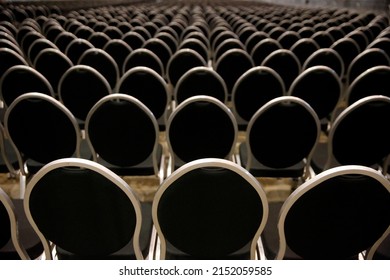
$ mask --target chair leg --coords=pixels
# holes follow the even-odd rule
[[[26,175],[24,175],[20,173],[19,178],[19,198],[23,199],[25,194],[26,184]]]

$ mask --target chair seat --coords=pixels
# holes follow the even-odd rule
[[[113,165],[105,161],[100,158],[98,158],[98,163],[99,163],[108,168],[118,175],[121,176],[143,176],[154,175],[155,173],[153,166],[153,162],[152,155],[150,155],[146,160],[139,164],[135,166],[124,167],[118,166]],[[159,166],[161,165],[162,153],[162,146],[163,145],[159,144],[157,150],[156,155],[158,163],[157,165]]]
[[[126,260],[133,259],[135,260],[136,258],[133,247],[133,239],[131,239],[129,243],[121,249],[114,253],[108,256],[93,256],[92,258],[87,256],[81,256],[73,254],[63,249],[58,246],[56,247],[59,260],[82,260],[101,259]],[[142,255],[146,258],[149,252],[149,248],[152,229],[153,226],[151,212],[151,203],[141,203],[141,209],[143,218],[142,223],[140,237],[140,248],[142,252]]]
[[[305,167],[305,163],[302,161],[299,163],[289,167],[285,168],[271,168],[264,165],[260,163],[254,159],[251,170],[248,171],[256,177],[272,177],[293,178],[297,178],[302,176],[304,172]],[[245,168],[247,164],[248,159],[247,148],[245,144],[241,144],[239,148],[239,152],[242,166]]]
[[[15,211],[18,218],[19,236],[22,245],[26,250],[31,259],[35,259],[39,257],[43,252],[43,246],[39,238],[29,223],[26,217],[24,210],[23,204],[23,200],[19,199],[16,199],[12,201],[15,207]],[[8,243],[4,247],[0,249],[0,259],[5,260],[16,260],[20,259],[20,258],[14,247],[11,238]]]
[[[263,232],[262,237],[264,252],[268,260],[274,260],[278,252],[279,240],[279,236],[277,226],[279,215],[280,210],[284,202],[274,202],[269,204],[269,214],[267,223]],[[283,260],[302,260],[302,258],[296,254],[290,249],[287,244],[285,254]],[[358,256],[356,256],[351,259],[358,259]],[[388,249],[390,248],[389,245]]]
[[[176,248],[171,244],[167,241],[166,258],[168,260],[192,260],[195,258],[183,252]],[[222,258],[222,259],[229,260],[249,260],[250,258],[250,244],[249,242],[246,246],[226,257]],[[204,260],[209,259],[206,257],[200,257],[198,258]],[[221,260],[221,258],[217,259]]]
[[[313,156],[311,162],[311,166],[316,174],[320,173],[325,170],[326,166],[325,167],[328,157],[328,144],[326,143],[318,143],[314,151]],[[342,166],[341,165],[333,156],[327,169],[338,166]],[[376,164],[371,166],[370,167],[374,169],[378,169],[380,165]]]

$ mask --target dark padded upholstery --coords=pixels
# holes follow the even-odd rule
[[[127,246],[135,233],[137,220],[136,211],[137,204],[133,204],[128,195],[130,189],[124,190],[119,187],[115,181],[120,180],[115,174],[111,175],[115,178],[106,177],[102,168],[99,172],[87,166],[81,166],[66,164],[45,172],[43,176],[39,174],[39,179],[30,184],[32,189],[27,197],[28,201],[28,206],[32,219],[46,239],[51,241],[58,247],[58,259],[109,259],[118,257],[122,259],[135,259],[134,250],[131,245]],[[145,238],[149,239],[151,231],[151,220],[145,205],[145,215],[146,221],[144,225],[147,230]],[[119,256],[114,254],[126,246]]]
[[[161,149],[157,149],[156,144],[156,138],[158,138],[158,128],[155,127],[155,120],[153,114],[136,99],[126,95],[121,94],[115,98],[111,95],[104,101],[98,104],[91,110],[86,123],[87,138],[91,143],[94,150],[99,156],[99,161],[114,172],[121,175],[151,175],[155,174],[154,164],[156,164],[153,159],[155,156],[159,167],[161,158]]]
[[[331,175],[324,180],[316,181],[315,177],[297,189],[297,198],[292,194],[291,199],[286,201],[280,217],[285,218],[279,225],[284,231],[285,241],[293,252],[305,259],[331,259],[335,260],[346,259],[355,259],[359,253],[369,248],[382,236],[389,226],[390,208],[390,196],[388,183],[384,177],[380,180],[364,172],[347,170],[351,166],[345,166],[346,171],[341,174]],[[328,170],[327,174],[335,173],[336,168]],[[371,169],[375,176],[380,177],[378,173]]]
[[[163,191],[158,201],[153,205],[158,223],[168,243],[167,248],[167,257],[191,259],[250,259],[249,251],[247,246],[252,240],[263,221],[263,213],[268,210],[267,202],[261,200],[253,185],[234,170],[223,167],[216,167],[212,164],[186,171],[186,167],[194,163],[194,162],[182,167],[184,173],[175,177]],[[242,247],[248,250],[242,251]]]

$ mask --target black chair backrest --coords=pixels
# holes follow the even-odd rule
[[[227,90],[225,82],[219,74],[211,68],[202,66],[198,67],[195,67],[185,73],[178,81],[174,90],[174,99],[178,105],[179,104],[188,98],[193,96],[200,95],[205,95],[214,97],[224,103],[228,102],[227,101]]]
[[[300,73],[301,69],[301,65],[298,59],[292,51],[282,49],[284,50],[278,50],[273,52],[268,56],[264,60],[260,66],[266,66],[271,68],[277,72],[281,77],[284,83],[286,90],[288,90],[291,84]]]
[[[95,103],[103,97],[111,93],[111,89],[109,84],[102,74],[90,66],[82,65],[75,65],[68,69],[61,78],[59,85],[59,96],[62,103],[73,113],[75,117],[84,122],[89,111]]]
[[[50,96],[54,96],[54,91],[47,79],[43,75],[33,68],[25,65],[15,65],[7,70],[2,77],[0,83],[0,92],[4,103],[8,106],[19,96],[25,93],[32,92],[38,92],[46,94]]]
[[[251,54],[250,54],[256,66],[260,66],[266,57],[273,52],[277,50],[279,50],[283,48],[277,40],[271,38],[267,38],[267,39],[262,40],[255,45],[252,49]]]
[[[383,50],[375,48],[370,48],[372,49],[367,49],[354,58],[351,62],[347,72],[347,81],[349,85],[361,74],[372,67],[384,65],[385,66],[390,66],[390,60],[387,54]]]
[[[120,75],[118,66],[115,60],[105,51],[101,49],[96,48],[92,48],[87,50],[83,53],[78,61],[78,64],[87,65],[95,69],[104,76],[107,81],[112,89],[114,89],[119,79],[119,75]]]
[[[168,104],[169,100],[166,82],[164,80],[158,73],[147,67],[138,66],[133,68],[129,70],[123,75],[118,83],[118,86],[116,92],[120,93],[127,94],[136,98],[144,104],[152,111],[154,115],[157,120],[161,118],[165,114]]]
[[[320,135],[320,125],[319,120],[315,112],[308,103],[299,98],[290,96],[282,96],[274,99],[268,102],[257,111],[251,119],[248,125],[246,143],[248,150],[248,160],[246,168],[250,170],[253,159],[254,159],[266,166],[273,168],[286,168],[298,163],[305,159],[309,162]],[[287,135],[294,135],[294,137],[284,137]],[[269,137],[264,137],[265,132]]]
[[[342,86],[340,78],[332,69],[326,66],[313,66],[302,72],[294,81],[289,90],[289,95],[298,97],[306,101],[316,112],[320,120],[326,117],[329,117],[335,109],[341,97],[342,91]]]
[[[124,74],[130,69],[138,66],[142,66],[147,67],[153,70],[159,74],[160,76],[164,76],[165,71],[162,63],[158,56],[148,49],[140,48],[131,52],[126,58],[124,62],[122,70],[123,74]]]
[[[309,56],[320,48],[318,44],[312,39],[307,38],[303,38],[303,39],[298,40],[295,44],[291,46],[290,50],[296,55],[302,65],[304,65],[304,64],[306,60]]]
[[[390,97],[374,95],[359,100],[349,106],[337,117],[332,126],[329,133],[328,148],[328,160],[325,169],[332,167],[332,158],[335,158],[339,164],[344,165],[353,164],[362,165],[370,167],[376,164],[381,164],[390,152],[390,147],[388,144],[390,141],[390,136],[386,131],[387,120],[390,118]]]
[[[119,250],[132,240],[137,259],[143,259],[140,249],[139,240],[142,219],[139,201],[128,185],[118,176],[106,168],[94,162],[82,159],[64,158],[50,163],[43,167],[29,183],[25,199],[25,208],[27,216],[37,232],[41,233],[41,240],[45,245],[46,256],[51,259],[49,241],[69,252],[92,259],[102,258]]]
[[[241,75],[254,66],[252,59],[246,51],[239,49],[231,49],[223,54],[215,64],[215,69],[218,74],[223,78],[226,84],[228,90],[228,94],[231,95],[233,87],[235,83]]]
[[[249,244],[250,248],[247,258],[255,259],[255,244],[263,229],[268,216],[268,206],[263,189],[255,179],[241,167],[230,161],[219,159],[201,159],[187,164],[176,171],[166,180],[158,190],[154,199],[152,211],[154,223],[161,241],[161,258],[165,260],[167,244],[171,244],[178,249],[194,259],[225,259],[235,252]]]
[[[35,69],[43,75],[50,83],[55,93],[58,93],[58,88],[59,82],[63,75],[69,68],[73,66],[73,64],[69,58],[60,51],[55,49],[45,49],[40,52],[35,61]],[[52,66],[55,65],[55,67]]]
[[[323,66],[327,66],[334,70],[339,76],[341,78],[344,74],[345,68],[343,60],[339,54],[335,50],[328,48],[323,48],[316,51],[309,56],[306,60],[302,68],[304,70],[308,69],[309,67],[321,65]]]
[[[20,165],[23,173],[23,160],[30,159],[40,163],[45,164],[53,160],[66,157],[80,157],[79,144],[81,136],[76,120],[69,110],[63,105],[52,97],[41,93],[26,93],[17,98],[9,107],[5,115],[5,127],[7,135],[9,135],[11,142],[17,151]]]
[[[129,31],[122,36],[122,40],[128,44],[133,50],[135,50],[142,47],[145,41],[145,39],[138,33],[134,31]]]
[[[359,253],[372,247],[377,247],[386,236],[389,231],[390,215],[390,186],[388,180],[375,170],[366,167],[353,165],[348,165],[330,169],[319,174],[297,188],[285,202],[281,210],[278,224],[280,245],[277,259],[283,259],[287,244],[292,251],[305,259],[330,259],[335,260],[356,258]]]
[[[117,65],[120,72],[122,71],[124,62],[127,57],[132,51],[131,47],[129,47],[123,40],[117,39],[113,39],[115,40],[111,40],[106,44],[105,44],[103,48],[115,61]]]
[[[158,127],[157,122],[152,112],[136,98],[125,94],[112,94],[103,98],[97,102],[88,114],[85,127],[86,131],[86,136],[95,161],[99,157],[111,165],[123,167],[130,167],[141,163],[150,156],[155,154],[158,143]],[[157,159],[154,158],[155,175],[157,172]]]
[[[212,97],[200,95],[186,99],[176,108],[169,118],[167,126],[167,141],[170,149],[181,161],[188,162],[196,159],[213,157],[214,158],[223,158],[230,159],[234,149],[237,137],[237,124],[233,115],[224,103]]]
[[[349,105],[354,103],[362,98],[373,95],[379,95],[390,96],[390,85],[389,81],[390,77],[390,66],[375,66],[365,71],[358,76],[349,86],[346,95],[346,100]]]
[[[66,48],[65,53],[71,60],[75,65],[77,64],[80,58],[84,53],[86,51],[89,49],[94,48],[94,46],[88,40],[78,38],[71,41]]]
[[[329,47],[335,50],[339,53],[343,60],[346,71],[348,69],[350,64],[355,57],[359,55],[360,51],[359,45],[352,39],[350,38],[342,38],[337,41]]]
[[[207,66],[207,62],[202,58],[202,56],[195,51],[191,49],[179,49],[176,53],[172,55],[168,63],[167,68],[167,77],[170,84],[175,87],[179,79],[189,70],[195,67]]]
[[[10,68],[13,66],[18,65],[23,65],[27,66],[28,65],[25,59],[18,53],[11,49],[7,48],[0,48],[0,62],[1,60],[0,67],[0,77],[3,77],[4,73]]]
[[[266,103],[275,98],[285,95],[285,88],[283,80],[278,73],[269,67],[261,66],[251,68],[247,71],[239,78],[234,86],[232,94],[233,112],[248,123],[256,111]]]

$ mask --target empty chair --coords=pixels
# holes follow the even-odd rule
[[[283,205],[270,206],[268,223],[263,233],[263,242],[265,254],[268,259],[283,259],[348,260],[357,259],[359,254],[367,249],[366,259],[372,259],[373,252],[389,232],[390,197],[389,193],[390,187],[388,180],[375,170],[364,166],[354,165],[346,165],[333,168],[323,172],[299,186],[287,199]]]
[[[122,71],[124,62],[127,57],[132,51],[132,50],[123,40],[117,39],[113,39],[115,40],[111,40],[106,44],[104,45],[103,50],[107,52],[115,61],[117,65],[120,72]],[[124,73],[119,73],[122,74]]]
[[[167,115],[166,115],[168,106],[170,99],[168,93],[167,85],[165,81],[158,73],[147,67],[139,66],[140,67],[135,67],[129,70],[123,75],[118,83],[116,91],[117,92],[129,95],[134,97],[141,101],[151,111],[158,122],[161,130],[165,130],[165,126]]]
[[[325,120],[325,125],[334,111],[340,100],[342,93],[342,84],[339,76],[330,68],[326,66],[313,66],[302,72],[293,82],[288,93],[289,95],[298,97],[306,101],[314,110],[320,120]]]
[[[116,62],[108,53],[103,50],[95,48],[92,48],[87,50],[83,53],[78,61],[78,65],[79,64],[87,65],[95,69],[104,76],[107,81],[110,85],[111,89],[114,89],[119,79],[119,71],[118,66]]]
[[[339,54],[335,50],[328,48],[323,48],[316,51],[308,57],[303,65],[302,69],[305,70],[313,66],[327,66],[334,70],[339,76],[340,78],[343,77],[345,69],[343,60]]]
[[[308,57],[312,54],[319,49],[319,47],[317,43],[312,39],[307,38],[303,38],[303,39],[298,40],[295,44],[291,46],[290,50],[296,55],[302,66],[305,62]]]
[[[44,245],[46,259],[53,259],[51,243],[56,249],[58,259],[143,259],[147,256],[152,225],[150,205],[140,203],[137,196],[125,181],[105,167],[91,161],[83,159],[66,158],[47,163],[29,183],[24,201],[24,207],[28,218]]]
[[[204,95],[211,96],[219,100],[224,103],[228,102],[227,101],[227,90],[226,85],[224,81],[220,75],[213,69],[208,67],[201,66],[199,67],[195,67],[187,71],[178,81],[174,90],[174,94],[173,98],[176,103],[179,104],[188,98],[193,96],[200,95]]]
[[[390,151],[390,147],[388,144],[390,140],[390,136],[385,129],[387,120],[390,116],[390,98],[385,96],[373,95],[359,100],[348,106],[334,121],[330,129],[327,143],[323,143],[317,147],[312,159],[312,168],[318,173],[322,171],[336,166],[352,164],[362,165],[376,168],[383,163]]]
[[[25,260],[38,258],[43,252],[43,247],[38,237],[35,233],[28,221],[24,212],[23,205],[23,200],[19,199],[12,200],[1,187],[0,190],[0,223],[1,227],[0,242],[0,260],[16,260],[20,259]]]
[[[300,38],[311,38],[316,32],[314,28],[309,26],[305,26],[301,28],[296,32],[302,37]]]
[[[77,38],[74,34],[66,31],[62,31],[55,39],[54,42],[60,50],[64,53],[65,53],[67,48],[71,42]]]
[[[170,47],[172,53],[176,52],[176,51],[178,47],[178,42],[176,38],[170,33],[166,32],[163,32],[159,31],[155,36],[155,38],[161,39],[163,41]]]
[[[129,31],[123,35],[121,39],[129,45],[132,49],[133,50],[135,50],[142,47],[145,41],[145,39],[138,33],[133,31]]]
[[[251,54],[251,56],[256,66],[260,66],[266,57],[274,51],[282,49],[282,47],[279,42],[274,39],[268,38],[270,39],[266,39],[262,40],[253,47]]]
[[[214,56],[213,58],[215,63],[226,51],[233,49],[240,49],[245,50],[245,46],[244,45],[239,39],[235,38],[231,38],[225,40],[218,45],[214,52]]]
[[[165,71],[169,60],[172,55],[171,51],[169,47],[166,43],[159,39],[154,38],[150,38],[152,39],[147,40],[142,47],[152,51],[154,53],[158,56],[162,63]]]
[[[151,38],[152,38],[152,36],[148,30],[143,26],[137,26],[132,29],[132,32],[135,32],[141,35],[144,39],[146,41]]]
[[[358,55],[359,55],[360,51],[358,44],[352,39],[350,38],[344,38],[335,42],[330,48],[334,49],[335,50],[339,53],[343,60],[345,69],[347,70],[348,69],[350,64],[354,58]]]
[[[320,133],[320,122],[315,112],[308,103],[299,98],[290,96],[283,96],[271,100],[261,107],[250,120],[246,133],[246,141],[240,145],[239,154],[240,164],[256,177],[275,177],[304,178],[310,176],[310,160],[315,147],[318,141]]]
[[[209,56],[209,52],[208,48],[203,42],[198,39],[193,38],[189,38],[184,40],[183,40],[178,47],[178,49],[189,49],[193,50],[197,53],[207,62],[208,62]]]
[[[147,67],[153,70],[159,74],[160,76],[164,76],[165,71],[162,63],[158,56],[148,49],[140,48],[131,52],[126,58],[124,62],[122,72],[125,73],[132,68],[139,66],[142,66]]]
[[[32,65],[35,65],[35,60],[36,58],[42,50],[50,48],[53,49],[58,49],[58,47],[53,43],[47,39],[43,38],[42,38],[34,41],[31,45],[28,50],[27,56]]]
[[[246,51],[238,49],[233,49],[224,53],[215,64],[215,69],[218,74],[223,78],[226,84],[228,92],[228,96],[231,96],[232,90],[235,83],[241,75],[254,66],[253,60]]]
[[[225,104],[218,100],[210,96],[198,95],[187,99],[180,103],[170,116],[168,120],[167,129],[167,141],[171,156],[170,167],[173,171],[185,163],[202,158],[223,158],[232,160],[234,150],[237,138],[237,124],[234,116]]]
[[[352,60],[348,69],[347,74],[347,84],[351,84],[358,76],[367,70],[373,67],[382,65],[386,66],[390,66],[390,60],[386,53],[383,50],[375,48],[370,48],[362,52]]]
[[[195,51],[191,49],[180,49],[169,59],[167,67],[167,74],[168,82],[174,87],[175,87],[179,79],[189,70],[195,67],[207,66],[207,62],[203,58],[202,56]]]
[[[300,35],[296,32],[292,31],[287,31],[280,35],[277,40],[279,40],[278,41],[284,49],[290,49],[297,41],[301,39]]]
[[[76,65],[67,70],[62,77],[59,83],[59,90],[58,92],[60,101],[68,108],[77,119],[81,128],[83,128],[86,117],[89,111],[98,100],[112,92],[109,84],[106,80],[103,75],[93,68],[86,65]]]
[[[109,36],[102,32],[94,32],[88,39],[89,42],[96,48],[100,48],[102,49],[109,41],[110,43],[111,38]]]
[[[3,77],[4,73],[10,68],[13,66],[18,65],[25,65],[27,66],[28,64],[24,58],[19,54],[13,50],[8,48],[0,48],[0,77]]]
[[[321,48],[328,48],[335,42],[334,39],[328,32],[324,31],[317,31],[317,32],[313,34],[310,38],[314,40],[320,47]]]
[[[347,37],[352,39],[358,44],[360,51],[362,51],[366,49],[369,43],[368,39],[364,32],[361,30],[356,30],[352,32],[351,31],[348,35],[347,33]]]
[[[31,46],[35,41],[39,39],[44,38],[44,36],[40,33],[36,31],[30,31],[32,32],[28,32],[23,38],[23,39],[20,44],[22,50],[26,57],[28,57],[28,51]]]
[[[233,162],[221,159],[201,159],[189,163],[174,172],[162,185],[158,190],[153,202],[152,213],[153,221],[160,239],[160,259],[256,259],[256,244],[262,232],[268,216],[268,205],[264,191],[258,181],[239,166]]]
[[[66,56],[67,55],[74,65],[76,65],[81,57],[85,51],[94,47],[90,42],[84,39],[80,39],[79,38],[72,40],[68,45],[65,51]]]
[[[334,26],[332,27],[331,27],[326,30],[333,39],[335,41],[336,41],[345,37],[346,37],[346,35],[344,31],[338,26]]]
[[[159,131],[157,122],[152,112],[139,100],[131,96],[124,94],[112,94],[103,98],[96,103],[90,111],[87,117],[85,126],[86,138],[92,152],[93,159],[110,169],[117,174],[123,176],[142,176],[155,175],[162,180],[163,160],[162,147],[158,144]]]
[[[371,48],[377,48],[381,49],[386,52],[387,55],[390,56],[390,38],[383,37],[381,38],[376,39],[370,43],[367,47],[368,49]]]
[[[2,77],[0,81],[0,93],[3,100],[6,106],[10,106],[11,103],[19,96],[25,93],[32,92],[38,92],[46,94],[54,97],[53,89],[47,79],[35,69],[31,67],[24,65],[16,65],[7,70]]]
[[[252,35],[248,37],[245,43],[246,49],[249,54],[251,54],[253,49],[256,44],[265,39],[269,38],[268,34],[264,32],[258,31],[257,31],[252,34]]]
[[[102,32],[109,36],[111,40],[112,39],[121,39],[121,38],[123,35],[122,31],[118,28],[115,26],[107,26]]]
[[[64,105],[52,97],[41,93],[27,93],[20,96],[13,101],[6,112],[4,121],[6,132],[18,156],[19,166],[22,175],[34,174],[45,164],[53,160],[65,157],[80,157],[79,146],[81,135],[75,118],[72,114]]]
[[[46,49],[41,51],[35,60],[35,64],[34,65],[35,69],[39,72],[48,80],[51,85],[53,89],[55,94],[58,93],[58,85],[60,80],[63,75],[69,68],[73,66],[73,64],[69,58],[60,51],[56,49]],[[52,66],[55,65],[55,67]]]
[[[233,32],[234,31],[228,30],[224,30],[226,31],[223,31],[217,35],[216,36],[213,41],[212,39],[211,42],[211,46],[213,51],[215,52],[219,45],[224,41],[228,39],[230,39],[235,38],[239,40],[239,39],[238,35]]]
[[[233,111],[237,119],[240,130],[245,130],[248,123],[257,110],[270,100],[285,95],[285,88],[284,83],[279,74],[269,67],[261,66],[251,68],[247,71],[239,78],[234,86],[232,94]]]
[[[0,48],[5,48],[10,49],[18,53],[19,55],[24,56],[24,55],[20,48],[17,44],[15,40],[15,42],[10,39],[4,39],[2,35],[3,32],[0,31]]]
[[[78,27],[74,33],[78,38],[84,39],[88,40],[89,38],[95,31],[91,28],[87,26],[83,26],[83,25],[79,27]]]
[[[375,66],[365,71],[358,76],[349,86],[347,90],[346,97],[347,104],[351,104],[357,101],[362,98],[372,95],[379,95],[389,96],[390,90],[389,80],[390,78],[390,66]]]
[[[260,66],[266,66],[273,69],[279,74],[283,81],[285,86],[286,90],[288,90],[291,84],[300,73],[301,69],[301,66],[299,61],[295,54],[288,50],[278,50],[273,52],[268,56],[264,60]]]
[[[182,42],[187,39],[196,39],[202,42],[206,48],[206,50],[210,50],[210,42],[208,38],[203,32],[196,31],[192,31],[192,32],[186,34],[183,38]]]

